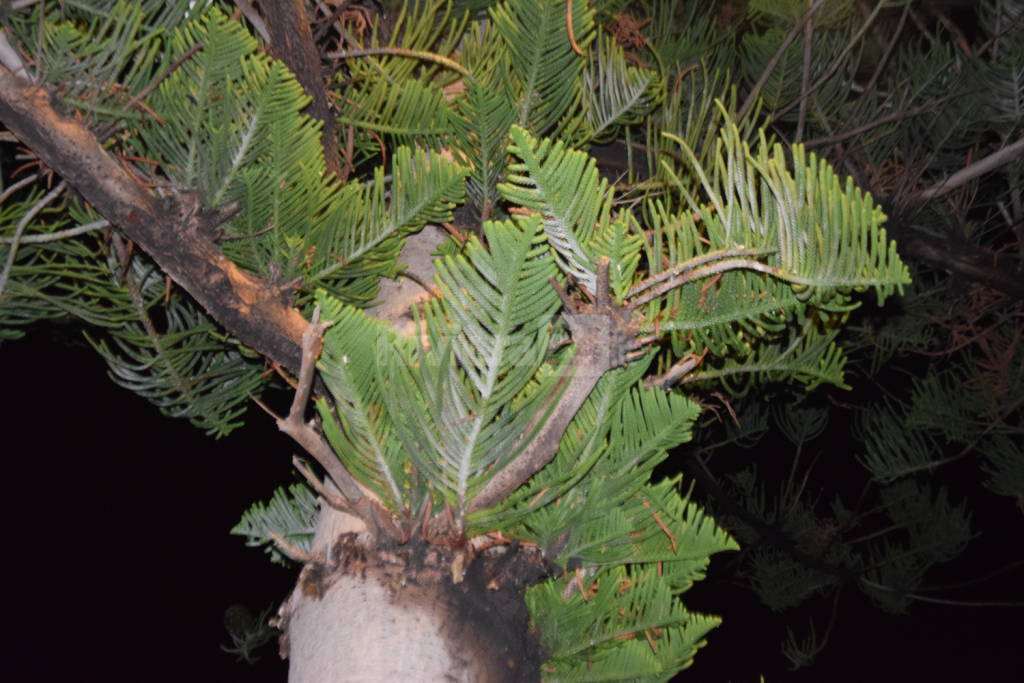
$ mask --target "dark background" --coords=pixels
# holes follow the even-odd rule
[[[275,486],[294,480],[289,459],[298,449],[259,411],[249,412],[247,426],[216,442],[183,421],[164,418],[147,402],[112,384],[100,357],[80,344],[69,347],[56,331],[45,327],[0,348],[2,395],[5,569],[11,600],[4,612],[6,654],[0,681],[286,681],[286,669],[273,646],[263,648],[255,666],[237,662],[218,647],[231,642],[222,624],[224,609],[237,602],[256,613],[286,597],[296,572],[270,564],[266,556],[227,533],[251,502],[269,498]],[[767,681],[958,681],[1005,683],[1024,681],[1024,610],[1017,608],[973,608],[915,604],[909,616],[888,616],[871,607],[860,593],[849,589],[840,600],[839,618],[831,643],[813,667],[792,673],[778,650],[786,621],[758,604],[754,596],[729,581],[724,556],[713,563],[710,577],[684,596],[691,609],[722,615],[725,623],[710,634],[709,643],[679,680],[756,683],[762,673]],[[982,534],[967,551],[975,565],[992,568],[1024,554],[1021,513],[1008,498],[1000,498],[974,511],[973,527]],[[1022,600],[1019,570],[955,597],[962,599]],[[806,614],[785,614],[796,629],[806,628]]]

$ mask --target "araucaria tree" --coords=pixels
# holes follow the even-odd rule
[[[710,556],[735,544],[689,499],[684,481],[651,479],[668,450],[688,440],[700,409],[694,391],[744,392],[765,381],[842,385],[844,358],[835,340],[862,291],[881,301],[910,281],[873,200],[812,153],[773,142],[754,98],[741,107],[727,72],[695,61],[713,39],[711,12],[694,13],[688,26],[672,15],[673,2],[653,3],[647,34],[610,18],[617,3],[553,0],[450,3],[426,0],[378,13],[363,4],[286,0],[249,3],[85,0],[8,3],[0,36],[0,116],[23,164],[5,177],[0,312],[5,338],[44,318],[76,317],[120,384],[216,436],[234,429],[244,406],[283,379],[295,387],[291,411],[276,421],[317,463],[295,462],[305,481],[250,509],[236,531],[303,567],[277,618],[293,680],[664,680],[688,665],[716,618],[687,612],[679,596],[703,575]],[[645,167],[645,183],[609,183],[585,150],[623,138],[630,168]],[[650,42],[644,61],[624,49]]]

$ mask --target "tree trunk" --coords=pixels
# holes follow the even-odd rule
[[[281,654],[289,659],[289,683],[331,683],[343,681],[461,681],[470,682],[537,681],[542,654],[531,632],[523,595],[524,587],[546,575],[539,550],[484,551],[461,574],[462,560],[458,553],[419,541],[393,547],[376,547],[356,519],[323,505],[313,547],[313,560],[305,565],[292,595],[281,611],[277,624],[282,629]]]

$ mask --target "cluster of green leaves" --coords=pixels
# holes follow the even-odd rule
[[[735,474],[730,491],[742,506],[784,533],[795,548],[861,580],[860,587],[885,610],[903,610],[915,596],[928,593],[927,572],[937,564],[955,559],[970,537],[968,508],[956,501],[966,487],[939,484],[947,466],[975,462],[989,491],[1021,501],[1024,494],[1024,456],[1019,445],[1024,361],[1020,343],[1020,297],[966,282],[940,262],[914,264],[914,282],[897,303],[856,318],[835,340],[852,360],[853,384],[875,388],[854,411],[851,452],[863,466],[864,490],[857,503],[818,496],[800,483],[827,473],[800,458],[804,442],[792,437],[790,450],[760,439],[767,433],[785,431],[785,417],[764,411],[763,401],[792,402],[786,393],[763,394],[730,404],[741,425],[718,425],[708,418],[694,451],[703,457],[731,443],[761,453],[783,450],[794,461],[782,488],[751,469]],[[955,266],[962,250],[1004,269],[1015,260],[997,260],[996,254],[1020,253],[1020,210],[1011,210],[1022,177],[1020,160],[1003,165],[955,193],[924,201],[918,191],[948,178],[970,162],[1020,138],[1023,103],[1019,65],[1024,56],[1020,3],[978,2],[968,31],[958,33],[956,20],[923,29],[913,5],[877,6],[867,18],[852,16],[853,2],[821,2],[808,30],[799,30],[807,3],[750,2],[746,31],[715,47],[713,63],[738,75],[741,93],[759,87],[763,117],[776,135],[823,151],[887,208],[891,235],[899,242],[923,241]],[[812,596],[833,596],[843,582],[807,567],[744,523],[723,514],[720,518],[748,550],[743,566],[764,602],[775,608],[791,607]],[[803,663],[828,639],[820,632],[808,640],[791,639],[786,653]]]
[[[527,434],[546,417],[547,402],[573,353],[572,346],[550,351],[559,302],[548,282],[552,276],[594,283],[597,258],[609,259],[612,291],[626,302],[649,286],[650,265],[669,253],[695,268],[719,257],[734,270],[749,270],[747,283],[755,292],[773,281],[781,282],[804,317],[848,309],[851,289],[874,287],[882,298],[907,277],[879,226],[880,216],[866,197],[849,187],[841,192],[835,177],[812,159],[794,173],[776,159],[748,152],[730,157],[734,170],[718,185],[748,198],[748,225],[742,225],[698,164],[693,175],[706,181],[683,194],[689,203],[682,214],[664,214],[660,242],[643,240],[643,229],[629,210],[613,211],[614,193],[586,155],[514,127],[508,132],[515,160],[498,188],[505,202],[529,210],[528,216],[483,225],[484,242],[471,237],[462,251],[437,261],[439,296],[422,311],[426,343],[400,338],[382,324],[328,296],[319,299],[323,318],[334,323],[326,335],[320,369],[334,400],[319,403],[326,434],[345,464],[400,517],[449,508],[462,520],[476,491],[528,444]],[[605,374],[568,428],[553,462],[497,507],[467,516],[467,534],[497,529],[552,550],[553,560],[579,570],[532,588],[528,599],[534,619],[552,656],[547,669],[551,679],[622,674],[660,679],[687,665],[714,619],[691,614],[672,599],[703,575],[710,554],[734,546],[681,494],[677,481],[650,482],[651,472],[671,448],[688,440],[698,407],[681,394],[642,386],[653,358],[671,358],[671,347]],[[743,305],[761,298],[748,290],[725,304],[726,321],[744,317]],[[685,311],[664,307],[664,295],[650,299],[667,331]],[[779,345],[778,357],[801,352],[768,335],[749,335],[749,344]],[[777,376],[813,383],[820,381],[812,372],[775,369]],[[819,193],[838,206],[826,215],[802,206],[816,207]],[[779,201],[786,211],[768,209],[755,211],[761,196]],[[831,339],[829,326],[808,326],[804,334]],[[741,179],[759,172],[777,181],[757,186]],[[737,143],[737,128],[726,127],[722,144]],[[733,251],[765,259],[725,260]],[[654,657],[646,638],[656,637],[660,654]],[[824,249],[825,239],[836,241],[838,249]],[[655,330],[640,317],[637,329]],[[691,218],[703,211],[703,229]],[[654,251],[670,240],[675,249]],[[702,207],[709,198],[717,213]]]

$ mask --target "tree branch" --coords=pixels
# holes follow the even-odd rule
[[[908,229],[894,235],[899,251],[909,257],[940,269],[947,270],[1020,300],[1024,300],[1024,283],[1016,266],[1000,267],[996,254],[966,243],[953,245],[918,231]]]
[[[597,263],[597,281],[594,301],[589,306],[570,300],[557,284],[553,283],[566,306],[565,315],[577,350],[567,374],[559,383],[559,390],[552,396],[557,403],[524,450],[500,471],[495,474],[468,505],[467,512],[474,512],[492,507],[504,499],[552,460],[567,428],[602,376],[611,369],[625,363],[628,352],[634,344],[634,334],[628,327],[629,313],[615,304],[610,295],[609,282],[609,260],[605,256]]]
[[[342,174],[336,132],[336,120],[328,100],[320,56],[315,43],[303,0],[261,0],[260,5],[270,39],[269,51],[276,58],[281,61],[293,72],[305,91],[313,99],[303,112],[322,122],[321,141],[327,168],[340,178]]]
[[[942,196],[986,173],[1014,160],[1018,157],[1024,155],[1024,136],[1016,141],[961,169],[944,180],[921,192],[915,197],[925,200],[931,200]]]
[[[103,149],[93,134],[79,121],[62,113],[47,91],[13,75],[9,70],[0,66],[0,121],[71,185],[97,210],[144,250],[218,322],[243,343],[296,373],[300,367],[300,340],[307,323],[299,311],[289,305],[286,292],[263,279],[241,270],[218,249],[211,236],[216,226],[230,216],[232,209],[204,210],[194,195],[180,194],[160,199],[136,181],[110,153]]]
[[[393,539],[402,537],[389,515],[376,500],[369,496],[352,476],[311,421],[307,422],[303,417],[313,387],[316,362],[322,349],[323,334],[328,324],[319,322],[319,308],[313,313],[313,319],[302,335],[302,360],[298,383],[288,417],[276,419],[278,428],[297,442],[323,467],[341,494],[353,514],[363,520],[379,539],[382,533]]]

